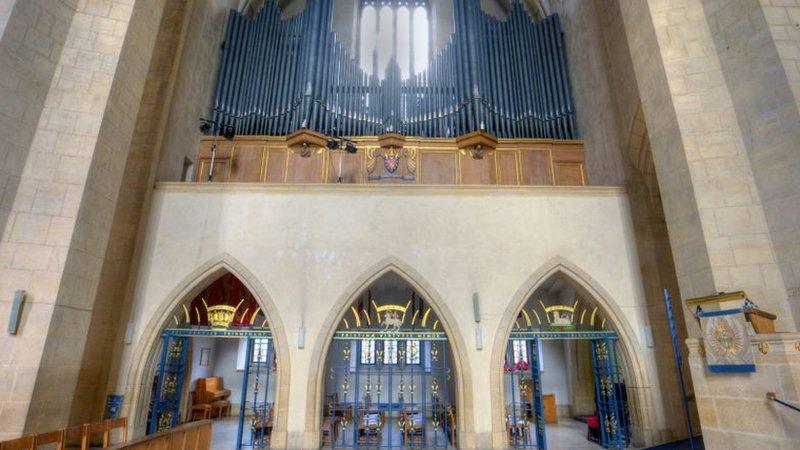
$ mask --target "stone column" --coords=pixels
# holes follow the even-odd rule
[[[1,335],[0,369],[13,396],[0,398],[0,439],[17,436],[24,432],[48,430],[66,425],[73,405],[82,401],[76,390],[81,363],[97,292],[101,269],[109,241],[111,224],[119,197],[121,180],[164,1],[103,0],[65,1],[75,12],[65,23],[66,39],[54,62],[54,74],[44,94],[44,107],[36,122],[32,144],[24,159],[18,191],[10,194],[10,213],[0,247],[0,318],[5,324],[9,311],[9,302],[15,289],[24,289],[28,294],[18,335]],[[17,66],[37,65],[35,60]]]
[[[778,328],[791,331],[796,328],[788,300],[787,291],[777,260],[775,245],[767,224],[764,208],[747,152],[744,135],[737,120],[732,95],[728,86],[702,0],[619,0],[648,129],[681,292],[684,298],[742,289],[764,309],[779,315]]]

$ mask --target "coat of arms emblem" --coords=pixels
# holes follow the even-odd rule
[[[387,171],[392,174],[396,171],[399,166],[400,160],[400,155],[398,151],[391,147],[384,155],[384,166]]]

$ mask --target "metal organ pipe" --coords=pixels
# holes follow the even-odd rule
[[[405,80],[396,61],[392,58],[382,81],[377,73],[369,75],[362,69],[357,57],[340,43],[331,29],[332,2],[325,0],[308,0],[306,10],[289,19],[283,19],[275,2],[268,2],[252,20],[234,11],[230,12],[214,90],[211,116],[220,123],[235,124],[238,134],[285,135],[302,126],[324,133],[351,136],[381,134],[390,130],[425,137],[451,137],[475,131],[482,125],[497,137],[577,138],[561,25],[556,14],[535,23],[520,2],[514,0],[506,20],[500,21],[482,11],[477,0],[454,0],[455,29],[442,48],[430,51],[431,59],[425,72],[415,73],[416,59]],[[375,39],[371,35],[360,39]]]

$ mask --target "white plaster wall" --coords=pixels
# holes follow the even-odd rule
[[[191,340],[192,347],[191,362],[190,389],[195,389],[197,379],[214,376],[214,368],[218,353],[215,339],[208,337],[196,337]],[[204,347],[210,349],[209,361],[207,365],[203,366],[200,365],[201,354]]]
[[[570,391],[570,379],[567,372],[565,353],[565,343],[562,341],[542,341],[542,353],[544,370],[542,373],[542,390],[543,394],[555,394],[556,402],[557,405],[569,405],[571,396]]]
[[[223,386],[231,391],[229,399],[233,404],[240,405],[242,390],[242,382],[243,370],[237,370],[237,360],[239,355],[240,339],[219,339],[217,343],[217,348],[213,376],[218,376],[223,378]]]
[[[311,353],[317,338],[328,331],[320,329],[335,303],[367,269],[388,258],[394,258],[413,268],[446,304],[457,333],[466,345],[468,354],[460,355],[474,385],[464,387],[472,391],[476,435],[488,436],[492,431],[490,373],[496,366],[490,357],[500,320],[518,290],[549,261],[558,256],[581,270],[613,301],[642,350],[636,356],[647,372],[642,378],[657,386],[652,351],[643,346],[641,332],[646,320],[644,302],[627,198],[622,189],[594,187],[576,188],[537,187],[517,188],[418,186],[228,185],[163,183],[156,187],[131,318],[135,325],[134,345],[124,347],[123,362],[115,392],[126,393],[126,385],[137,381],[127,378],[132,356],[143,335],[164,319],[155,316],[160,307],[175,300],[169,297],[188,275],[204,264],[227,253],[252,272],[269,293],[281,316],[268,318],[271,322],[280,321],[288,334],[290,370],[288,435],[300,435],[306,429],[305,414],[316,399],[307,398],[309,375],[325,362]],[[484,350],[475,350],[472,292],[480,293]],[[297,349],[297,330],[305,323],[305,349]],[[661,403],[654,398],[656,417]]]

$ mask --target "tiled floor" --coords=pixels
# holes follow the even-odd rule
[[[212,441],[211,450],[234,450],[236,445],[238,422],[238,417],[233,416],[220,419],[215,419],[212,424]]]
[[[601,446],[587,440],[587,424],[568,418],[559,418],[559,423],[547,425],[546,427],[548,450],[588,450],[601,449]]]

